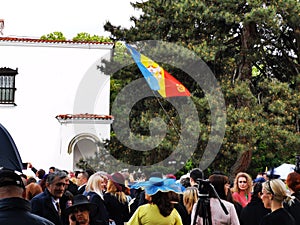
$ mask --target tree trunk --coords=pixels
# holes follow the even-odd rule
[[[252,22],[245,24],[244,25],[241,37],[241,52],[240,54],[241,58],[240,62],[238,66],[238,74],[237,78],[240,80],[247,80],[251,79],[252,73],[252,61],[250,57],[255,42],[255,38],[257,37],[256,23]]]
[[[248,171],[247,170],[249,166],[250,166],[252,154],[252,149],[251,149],[244,151],[239,157],[235,164],[232,166],[229,178],[232,182],[233,181],[237,173],[242,172]]]
[[[241,52],[240,54],[241,58],[240,62],[238,66],[238,70],[237,79],[243,81],[251,80],[252,74],[252,61],[251,57],[255,41],[257,37],[257,31],[255,22],[249,22],[244,25],[241,37]],[[248,143],[245,137],[239,138],[239,143],[244,145],[249,146],[245,151],[240,153],[236,162],[231,169],[231,175],[230,179],[233,179],[236,174],[240,172],[245,172],[248,168],[251,162],[252,153],[253,145],[254,143]],[[243,98],[239,99],[237,95],[237,106],[240,107],[246,106],[250,107],[250,102],[246,101]]]

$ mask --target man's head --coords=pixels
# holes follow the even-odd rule
[[[63,171],[57,170],[53,173],[48,174],[46,182],[46,186],[51,195],[56,199],[61,198],[65,190],[67,174]]]
[[[21,176],[17,174],[13,171],[11,170],[1,169],[0,172],[0,198],[17,197],[24,197],[25,193],[25,187],[23,182]]]
[[[49,167],[49,173],[54,173],[56,169],[54,166],[50,166],[52,167]]]
[[[44,169],[40,169],[36,172],[36,176],[40,179],[42,179],[44,177],[45,173],[46,173]]]
[[[89,174],[87,172],[83,171],[81,172],[79,172],[77,176],[77,184],[78,186],[82,186],[82,185],[86,184],[89,178]]]
[[[190,182],[191,186],[193,186],[197,185],[197,181],[200,179],[204,179],[204,175],[202,170],[198,168],[195,168],[191,170],[190,175]]]

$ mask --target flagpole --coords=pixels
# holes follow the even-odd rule
[[[155,91],[152,90],[152,91],[160,106],[163,110],[171,124],[174,129],[176,133],[176,134],[180,136],[179,132],[175,126],[175,125],[165,109],[162,104],[160,100],[159,101],[159,97],[156,95]]]

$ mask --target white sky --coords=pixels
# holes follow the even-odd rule
[[[108,33],[104,32],[103,26],[108,19],[113,25],[119,25],[129,27],[132,25],[129,20],[131,15],[138,15],[138,13],[130,4],[130,2],[136,2],[136,0],[89,0],[82,1],[78,0],[52,0],[47,2],[39,0],[1,0],[0,9],[0,19],[4,19],[5,25],[3,32],[3,36],[8,37],[16,36],[21,37],[29,37],[38,38],[44,35],[57,31],[62,32],[67,39],[71,39],[81,32],[86,32],[92,35],[97,35],[108,36]]]

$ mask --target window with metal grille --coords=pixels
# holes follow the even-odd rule
[[[16,105],[15,102],[15,90],[16,92],[15,83],[15,77],[18,73],[17,69],[15,70],[8,68],[0,68],[0,104],[11,104]]]

